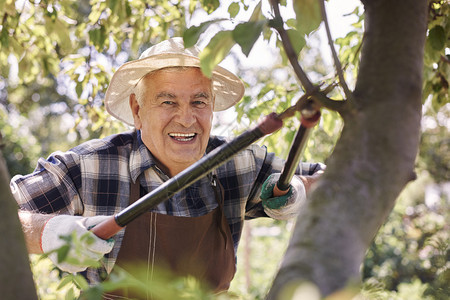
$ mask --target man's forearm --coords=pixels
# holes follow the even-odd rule
[[[43,228],[49,219],[55,215],[33,213],[25,211],[19,210],[18,215],[19,213],[19,218],[21,222],[25,237],[26,244],[29,254],[42,254],[42,250],[40,245],[40,241]]]
[[[307,193],[310,191],[311,187],[320,177],[324,172],[323,170],[320,170],[309,176],[298,176],[302,181],[305,187],[305,189]]]

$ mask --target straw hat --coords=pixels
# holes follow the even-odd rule
[[[162,68],[179,66],[200,67],[200,61],[198,57],[200,50],[196,47],[189,48],[185,49],[182,37],[178,37],[164,41],[149,48],[141,54],[139,59],[125,63],[114,73],[105,96],[105,105],[106,109],[111,115],[124,122],[130,125],[134,124],[131,110],[129,106],[129,96],[140,79],[150,72]],[[220,111],[228,109],[239,101],[242,97],[244,93],[244,86],[242,82],[238,77],[222,67],[218,66],[213,70],[212,78],[213,84],[213,91],[215,95],[215,102],[214,111]]]

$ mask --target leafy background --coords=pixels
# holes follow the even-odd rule
[[[189,44],[199,40],[206,49],[203,53],[204,70],[206,74],[231,50],[229,58],[236,67],[235,71],[246,83],[247,93],[233,112],[218,116],[215,131],[227,135],[236,135],[255,123],[258,118],[273,111],[280,112],[294,103],[303,92],[297,83],[273,26],[275,22],[266,2],[205,0],[201,1],[166,1],[84,0],[24,1],[0,0],[0,129],[4,140],[3,151],[11,175],[30,173],[39,157],[45,157],[55,150],[66,150],[88,139],[99,138],[128,129],[105,113],[102,100],[112,73],[123,62],[136,58],[144,48],[172,36],[183,36]],[[424,72],[423,117],[421,144],[416,166],[418,177],[402,194],[388,220],[379,232],[367,254],[363,268],[364,284],[360,297],[374,299],[449,299],[449,243],[450,153],[449,148],[450,106],[448,96],[448,81],[450,77],[449,26],[450,7],[448,1],[430,1]],[[266,293],[288,242],[292,223],[263,219],[247,222],[238,255],[238,271],[230,289],[239,299],[262,299]],[[337,80],[318,45],[325,43],[316,30],[319,25],[315,1],[301,0],[291,3],[280,1],[286,11],[296,11],[284,20],[302,65],[314,81],[329,85]],[[77,280],[59,280],[68,275],[53,269],[47,260],[31,256],[38,291],[42,299],[73,299],[78,293]],[[323,109],[320,123],[313,132],[304,155],[305,160],[325,162],[339,136],[342,123],[337,113]],[[335,40],[347,81],[351,87],[356,77],[360,46],[363,39],[364,16],[362,7],[358,6],[348,14],[356,20],[347,34]],[[272,151],[285,158],[299,123],[298,118],[291,118],[280,131],[262,141]],[[261,42],[273,49],[272,67],[242,66],[246,56],[261,50],[254,46]],[[335,99],[344,99],[340,90],[335,88],[330,95]]]

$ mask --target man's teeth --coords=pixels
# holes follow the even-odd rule
[[[179,141],[188,141],[192,140],[195,136],[197,134],[193,133],[186,133],[188,134],[180,133],[171,133],[168,135],[175,139]]]

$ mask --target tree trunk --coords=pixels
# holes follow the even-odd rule
[[[10,180],[5,161],[0,150],[0,206],[1,204],[0,216],[0,299],[24,299],[28,300],[37,299],[37,296],[30,266],[29,258],[22,229],[17,212],[17,205],[11,193],[9,185]],[[2,140],[0,135],[0,145]]]
[[[333,153],[327,162],[327,170],[311,195],[310,200],[298,217],[292,239],[268,297],[270,299],[289,299],[302,282],[312,282],[318,287],[323,297],[343,288],[353,282],[360,282],[360,267],[366,252],[378,230],[391,211],[400,192],[410,180],[415,178],[414,165],[419,143],[421,112],[422,69],[427,18],[427,0],[392,1],[388,0],[365,0],[365,33],[361,57],[361,63],[353,98],[347,101],[345,110],[342,114],[345,125],[340,138]]]

